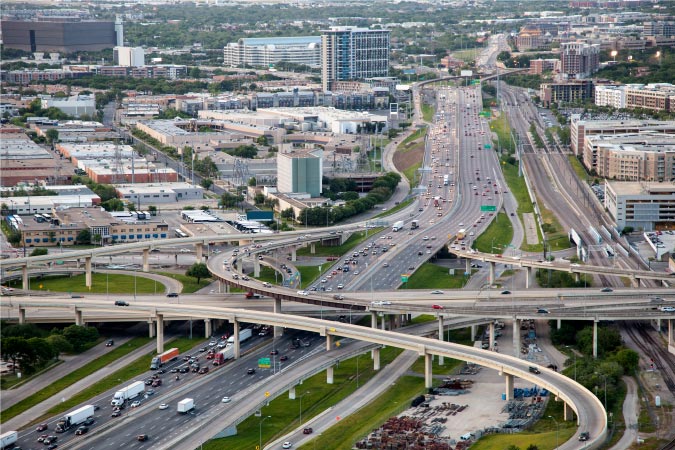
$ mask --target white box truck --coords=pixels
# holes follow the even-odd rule
[[[18,438],[18,431],[9,431],[0,435],[0,449],[8,449],[12,447],[17,442]]]
[[[87,419],[94,416],[95,409],[94,405],[86,405],[67,414],[60,419],[55,428],[56,433],[61,433],[66,431],[72,427],[78,425],[82,423]]]
[[[240,330],[239,335],[239,339],[240,343],[241,343],[252,337],[252,329],[248,328],[246,329]],[[234,344],[234,335],[228,338],[227,343],[230,344]]]
[[[393,224],[392,231],[395,232],[402,230],[404,226],[404,221],[398,221]]]
[[[118,406],[122,405],[126,401],[134,398],[142,394],[145,390],[145,384],[141,381],[136,381],[117,392],[116,391],[113,398],[111,401],[111,406]]]
[[[177,407],[177,412],[183,414],[185,414],[194,409],[194,400],[191,398],[186,398],[178,402]]]

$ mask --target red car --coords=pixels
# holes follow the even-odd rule
[[[303,429],[303,434],[312,434],[313,432],[313,428],[309,427]]]
[[[38,432],[43,431],[48,429],[48,425],[47,423],[43,423],[39,425],[38,425],[35,431]]]
[[[431,308],[436,309],[443,309],[443,307],[444,306],[435,304],[431,306],[433,307]]]

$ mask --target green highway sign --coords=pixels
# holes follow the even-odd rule
[[[258,367],[261,368],[269,368],[271,367],[271,363],[270,358],[260,358],[258,361]]]
[[[496,210],[496,206],[492,205],[481,205],[480,210],[482,212],[495,212]]]
[[[485,144],[484,147],[484,149],[491,149],[492,147],[492,145],[490,144]]]
[[[408,280],[409,274],[401,274],[401,282],[404,283],[408,282]]]

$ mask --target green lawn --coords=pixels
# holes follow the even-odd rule
[[[276,284],[283,279],[283,276],[273,269],[267,266],[261,265],[260,272],[260,276],[256,278],[262,282],[268,282],[272,284]]]
[[[125,343],[115,347],[108,353],[73,371],[59,379],[40,391],[36,392],[12,406],[2,411],[0,419],[4,422],[27,410],[50,397],[56,395],[64,389],[85,377],[105,367],[109,364],[139,348],[147,343],[152,339],[143,337],[136,337]]]
[[[511,242],[513,238],[513,227],[506,213],[500,212],[487,228],[473,243],[472,248],[476,249],[481,252],[502,254],[506,248]],[[492,248],[493,244],[495,248]]]
[[[416,140],[423,137],[426,133],[427,129],[428,128],[424,127],[416,130],[403,140],[398,146],[397,151],[408,152],[411,148],[411,144]]]
[[[508,164],[502,164],[502,170],[510,191],[514,196],[518,204],[517,214],[522,223],[524,224],[522,216],[525,213],[534,213],[534,208],[529,196],[525,182],[523,177],[518,177],[518,167]],[[534,245],[528,245],[524,239],[521,249],[525,251],[538,252],[543,251],[542,237],[538,226],[537,228],[537,234],[539,243]]]
[[[320,275],[318,266],[296,266],[296,267],[300,273],[301,277],[301,283],[300,288],[304,289],[310,286],[318,277]],[[328,266],[326,264],[326,269]]]
[[[381,426],[386,420],[407,408],[414,397],[424,393],[424,379],[419,377],[406,376],[397,380],[394,385],[372,402],[354,414],[342,419],[334,426],[319,435],[314,439],[299,448],[303,450],[317,449],[326,450],[341,450],[352,447],[355,442],[364,437],[375,428]]]
[[[478,54],[482,51],[482,47],[476,47],[478,48],[473,48],[462,50],[452,52],[452,55],[456,58],[464,61],[468,63],[475,60]]]
[[[315,247],[315,252],[313,255],[310,251],[310,247],[304,247],[297,250],[297,256],[307,256],[322,257],[335,256],[340,257],[365,240],[382,231],[382,227],[377,228],[370,229],[366,232],[365,230],[353,233],[342,245],[336,246],[327,246],[317,243]]]
[[[498,147],[511,153],[515,152],[515,147],[511,135],[511,129],[510,125],[506,116],[502,114],[498,117],[490,121],[490,127],[491,131],[496,133],[498,138],[497,143]]]
[[[350,395],[357,389],[357,383],[360,387],[373,377],[375,373],[370,355],[367,353],[358,357],[343,361],[334,367],[334,385],[326,384],[326,373],[322,372],[304,380],[301,386],[296,386],[296,400],[290,400],[287,395],[282,395],[271,401],[268,406],[262,408],[262,416],[272,416],[265,420],[262,429],[262,439],[264,444],[300,425],[299,416],[300,396],[304,394],[302,416],[304,422],[328,409]],[[249,450],[255,447],[259,441],[260,425],[261,418],[252,416],[237,426],[238,435],[209,441],[202,446],[206,450],[219,450],[225,448],[229,450]],[[392,347],[388,347],[381,350],[381,366],[392,362],[402,351]],[[262,393],[259,393],[257,399],[262,399]],[[258,401],[252,397],[251,401]],[[318,448],[328,448],[323,446]]]
[[[69,292],[105,294],[107,292],[111,294],[132,294],[135,292],[139,294],[143,294],[164,293],[164,285],[151,279],[144,278],[141,273],[136,277],[130,275],[112,274],[92,273],[92,287],[90,289],[85,286],[85,275],[81,274],[72,276],[57,276],[45,278],[40,280],[36,278],[31,278],[30,284],[30,288],[34,290],[57,292]],[[12,280],[11,285],[17,287],[21,287],[21,280]]]
[[[188,294],[189,293],[193,293],[209,285],[213,280],[209,278],[210,279],[202,279],[198,284],[196,278],[190,277],[183,274],[179,274],[168,272],[156,272],[158,274],[172,278],[182,283],[183,287],[182,293]]]
[[[587,172],[582,163],[578,160],[576,156],[572,155],[568,155],[568,158],[578,178],[586,183],[590,177]]]
[[[455,270],[455,275],[448,275],[448,268],[443,267],[430,263],[424,263],[409,277],[408,282],[401,285],[400,289],[458,289],[462,288],[468,279],[464,275],[463,269]]]
[[[410,185],[414,185],[417,179],[416,173],[421,166],[423,166],[421,162],[414,164],[403,170],[402,171],[408,180],[410,184]]]
[[[435,111],[433,106],[429,104],[425,103],[423,103],[421,107],[422,112],[423,116],[423,120],[427,122],[432,122]]]
[[[409,199],[399,203],[399,204],[375,216],[374,218],[383,218],[395,213],[411,204],[416,199],[414,198],[409,198]]]
[[[444,358],[444,364],[439,366],[439,358],[435,355],[432,364],[432,373],[435,375],[450,375],[456,372],[458,366],[464,362],[462,361],[449,358]],[[410,370],[415,373],[420,375],[422,378],[424,375],[424,357],[419,357]],[[440,380],[434,380],[434,385],[440,384]]]

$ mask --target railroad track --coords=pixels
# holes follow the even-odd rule
[[[675,450],[675,438],[668,443],[663,446],[658,450]]]
[[[663,343],[657,340],[648,332],[644,323],[640,322],[626,323],[625,330],[631,337],[633,341],[639,348],[641,352],[654,360],[655,368],[659,369],[664,382],[671,393],[675,394],[675,361],[673,357],[663,345]],[[675,441],[672,447],[663,447],[675,449]]]

